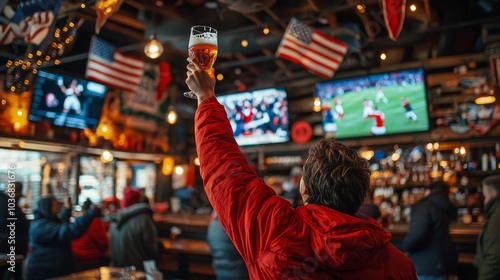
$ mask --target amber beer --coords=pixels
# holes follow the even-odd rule
[[[207,26],[202,26],[193,26],[191,30],[188,47],[188,53],[189,57],[194,58],[198,61],[206,72],[214,79],[214,71],[213,66],[215,62],[218,52],[217,43],[217,30],[211,27]],[[189,91],[183,93],[185,97],[196,99],[196,96],[193,92]]]
[[[215,62],[217,56],[218,50],[216,45],[204,43],[200,43],[198,44],[194,44],[189,47],[189,56],[196,59],[207,73],[213,78],[214,76],[214,71],[213,66]]]

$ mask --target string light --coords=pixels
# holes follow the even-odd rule
[[[321,101],[319,97],[315,97],[313,103],[313,111],[316,112],[320,112],[321,110]]]
[[[222,81],[224,79],[224,75],[220,73],[218,74],[217,75],[217,79],[218,81]]]
[[[417,8],[415,4],[411,4],[410,7],[409,7],[412,12],[414,12],[418,9]]]
[[[366,6],[363,4],[358,4],[356,7],[357,9],[360,13],[364,13],[366,10]]]
[[[248,46],[248,41],[245,39],[244,38],[241,42],[241,46],[245,48]]]
[[[178,117],[174,107],[172,106],[170,106],[169,111],[167,115],[167,122],[170,124],[175,124],[176,122]]]
[[[64,27],[56,29],[52,35],[52,39],[47,50],[43,51],[40,49],[27,53],[25,58],[12,61],[10,60],[5,64],[7,68],[16,67],[13,73],[16,74],[10,74],[13,82],[7,86],[11,91],[20,93],[28,90],[28,86],[32,84],[31,79],[34,76],[27,76],[31,78],[25,78],[26,72],[31,72],[36,75],[37,73],[37,68],[45,63],[53,62],[56,66],[62,62],[57,57],[63,54],[66,45],[68,45],[74,41],[74,35],[75,29],[79,28],[83,23],[83,19],[76,22],[70,21]]]
[[[268,35],[270,33],[270,29],[266,27],[262,29],[264,30],[263,31],[262,30],[263,34]]]
[[[380,55],[380,59],[382,60],[386,60],[387,56],[385,52],[381,52]]]

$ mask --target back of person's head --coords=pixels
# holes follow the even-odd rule
[[[136,189],[131,188],[133,187],[130,187],[126,188],[124,193],[123,198],[121,202],[121,208],[127,208],[137,203],[141,202],[142,196],[141,191]]]
[[[437,181],[436,181],[429,184],[426,188],[430,190],[431,193],[436,194],[440,194],[446,196],[448,196],[450,188],[450,186],[445,182],[441,180]]]
[[[489,189],[493,191],[495,190],[498,192],[500,192],[500,175],[491,175],[493,176],[489,176],[482,181],[482,185],[489,188]]]
[[[360,156],[358,152],[348,147],[332,138],[326,138],[315,144],[309,149],[309,153],[304,165],[304,174],[303,179],[308,191],[308,197],[306,202],[312,204],[324,205],[344,213],[355,215],[364,200],[370,184],[370,171],[368,162]]]
[[[50,194],[49,195],[45,195],[41,198],[39,200],[37,203],[37,211],[42,213],[44,216],[48,217],[52,217],[54,216],[52,212],[53,203],[59,203],[54,195]]]
[[[91,207],[92,205],[92,201],[91,203],[90,199],[87,198],[83,203],[82,206],[82,212],[84,212],[84,213],[88,211]]]

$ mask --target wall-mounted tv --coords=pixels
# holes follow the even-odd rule
[[[321,82],[316,84],[316,94],[322,101],[323,129],[325,136],[334,137],[339,139],[418,132],[429,131],[429,120],[424,69],[418,68],[378,74],[374,74],[358,77]]]
[[[41,70],[37,74],[33,89],[33,97],[30,107],[29,120],[34,122],[47,121],[57,126],[61,126],[82,129],[89,128],[93,130],[97,128],[100,118],[105,97],[107,91],[107,87],[101,84],[86,80]]]
[[[240,146],[259,145],[277,143],[281,143],[289,141],[289,130],[288,111],[287,94],[284,88],[269,88],[223,95],[217,97],[220,103],[224,105],[226,109],[227,115],[232,127],[234,136],[237,142]]]

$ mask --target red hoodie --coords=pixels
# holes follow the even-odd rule
[[[94,218],[90,226],[85,233],[85,234],[78,239],[72,241],[72,248],[74,257],[77,262],[81,264],[97,264],[100,260],[108,255],[109,245],[109,239],[103,221],[99,218]]]
[[[198,154],[200,159],[200,170],[208,197],[218,215],[220,221],[246,263],[251,279],[399,279],[417,279],[415,269],[411,260],[390,243],[391,236],[379,224],[372,220],[368,221],[336,211],[325,206],[309,204],[293,209],[288,201],[278,196],[252,169],[233,138],[233,134],[223,106],[218,103],[215,97],[206,100],[198,107],[195,118],[195,134]]]

